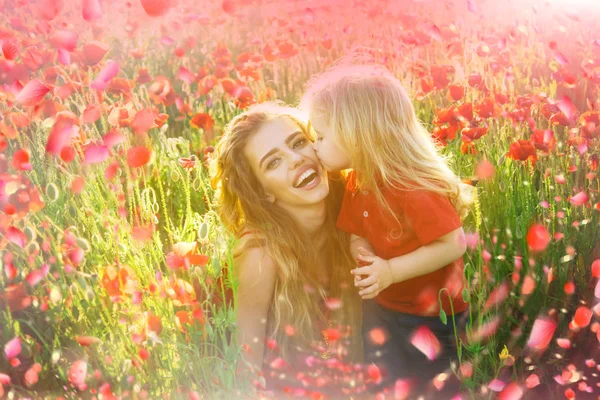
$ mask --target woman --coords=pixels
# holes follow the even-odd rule
[[[240,240],[233,250],[235,274],[239,283],[236,295],[236,316],[238,327],[238,344],[245,346],[247,364],[261,368],[269,389],[280,389],[284,387],[333,388],[336,377],[326,375],[318,367],[327,359],[342,358],[346,361],[357,361],[361,354],[360,334],[360,301],[352,285],[350,270],[355,264],[349,252],[349,236],[335,227],[344,188],[343,176],[327,174],[320,164],[312,147],[312,138],[303,115],[296,109],[272,102],[257,105],[234,118],[228,125],[215,151],[212,184],[216,191],[221,221]],[[356,337],[353,342],[344,341],[336,336],[343,335]]]

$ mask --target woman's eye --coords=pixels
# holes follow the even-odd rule
[[[293,148],[297,148],[305,144],[306,143],[306,139],[302,138],[295,142]]]
[[[279,158],[276,158],[272,160],[267,164],[267,169],[271,169],[275,167],[277,164],[279,160]]]

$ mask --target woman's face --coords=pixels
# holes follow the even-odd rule
[[[263,125],[261,129],[249,139],[244,152],[255,175],[266,193],[273,201],[289,206],[304,206],[318,203],[323,201],[329,193],[329,185],[326,173],[321,166],[310,141],[301,128],[293,121],[286,117],[279,117]]]

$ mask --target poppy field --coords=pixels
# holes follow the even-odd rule
[[[599,399],[600,391],[600,32],[595,26],[600,7],[589,1],[533,0],[497,2],[489,0],[352,1],[220,0],[0,0],[0,398],[266,398],[260,377],[238,377],[235,365],[246,349],[235,344],[235,281],[230,268],[234,239],[218,221],[208,168],[213,151],[226,123],[252,104],[279,99],[296,106],[309,77],[351,51],[390,68],[411,94],[418,116],[450,158],[453,170],[476,189],[476,201],[464,224],[468,248],[464,258],[469,289],[462,294],[470,303],[470,327],[456,337],[459,361],[432,382],[440,390],[452,380],[461,381],[457,399]],[[379,379],[376,368],[345,365],[334,360],[313,362],[314,370],[354,370],[347,395],[360,396],[367,382]],[[379,399],[409,399],[409,388],[400,381],[393,390],[378,394]],[[325,399],[324,393],[303,390],[301,384],[288,390],[289,397]],[[414,344],[430,357],[436,357],[436,338],[423,337]],[[453,325],[452,315],[441,314],[441,320]],[[270,366],[274,374],[286,366],[278,363]],[[331,332],[329,340],[341,340],[339,332]]]

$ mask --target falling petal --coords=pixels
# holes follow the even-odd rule
[[[591,310],[587,307],[583,306],[579,306],[581,307],[578,307],[573,318],[573,322],[577,327],[582,328],[586,327],[590,324],[593,314]]]
[[[112,60],[107,60],[103,68],[90,85],[94,89],[101,91],[105,89],[108,84],[113,78],[117,76],[120,70],[119,64]]]
[[[575,195],[570,198],[570,201],[572,205],[576,206],[580,206],[588,202],[588,195],[584,192],[582,191]]]
[[[6,343],[4,347],[4,351],[8,359],[11,359],[18,356],[21,352],[22,348],[21,346],[20,339],[16,337]]]
[[[8,241],[15,244],[20,247],[23,248],[27,239],[25,234],[20,230],[14,226],[10,226],[7,230],[5,236]]]
[[[487,385],[489,389],[493,391],[498,392],[502,391],[506,385],[505,383],[497,379],[494,379]]]
[[[102,341],[101,340],[95,337],[91,336],[76,336],[75,339],[80,345],[85,347],[90,345],[93,344],[99,343]]]
[[[551,341],[557,326],[556,322],[548,318],[537,318],[534,323],[527,345],[532,348],[538,350],[543,350],[548,346]]]
[[[98,0],[82,0],[82,16],[84,20],[88,21],[94,21],[100,19],[102,16],[102,10],[100,4]]]
[[[103,162],[108,158],[108,147],[101,145],[90,145],[85,148],[84,153],[84,164],[95,164]]]
[[[82,50],[85,61],[88,66],[93,66],[100,62],[109,50],[109,46],[104,43],[97,41],[93,41],[88,43],[84,46]]]
[[[491,307],[497,305],[505,300],[508,296],[509,290],[507,282],[503,282],[491,292],[483,308],[483,312],[487,311]]]
[[[36,105],[41,102],[45,95],[49,92],[49,88],[36,79],[33,79],[27,83],[19,93],[15,99],[18,103],[24,106],[31,106]]]
[[[63,30],[57,30],[51,35],[49,39],[53,46],[59,49],[63,49],[70,52],[74,51],[77,45],[78,35],[74,32]]]
[[[131,125],[134,133],[139,134],[145,134],[149,129],[153,127],[155,119],[155,115],[151,110],[145,109],[138,112],[135,116]]]
[[[134,147],[129,149],[127,153],[127,161],[128,165],[132,168],[140,167],[146,165],[150,160],[152,153],[149,149],[143,146]]]
[[[441,350],[440,343],[436,336],[432,333],[430,329],[423,325],[417,328],[413,333],[411,337],[411,344],[419,350],[430,360],[434,360],[439,354]]]
[[[532,374],[528,376],[525,382],[527,387],[527,388],[531,389],[539,385],[540,384],[540,380],[537,374]]]
[[[171,1],[169,0],[140,0],[143,7],[145,11],[149,16],[154,17],[158,17],[166,14],[169,10]]]
[[[529,247],[532,251],[539,252],[544,251],[550,242],[551,238],[546,228],[542,225],[538,224],[533,224],[529,229],[526,237],[527,243]]]
[[[514,382],[509,383],[498,395],[497,400],[518,400],[522,398],[524,392],[520,385]]]

